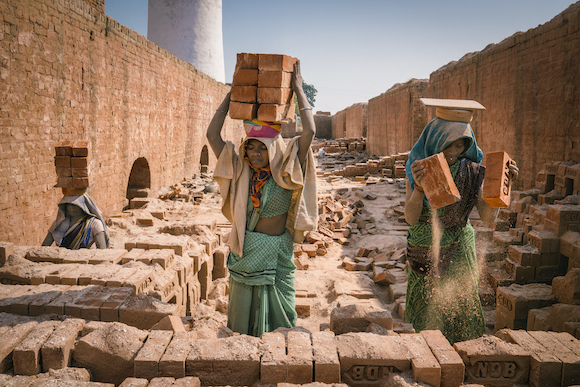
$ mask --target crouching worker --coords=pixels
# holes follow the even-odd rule
[[[50,246],[54,242],[60,247],[75,250],[83,248],[91,248],[93,245],[100,249],[106,249],[109,245],[109,235],[107,227],[100,211],[89,195],[85,194],[76,196],[64,196],[58,205],[58,212],[57,217],[51,226],[42,244],[44,246]]]
[[[293,261],[293,239],[301,243],[304,231],[316,230],[318,217],[316,181],[314,160],[310,146],[315,133],[313,116],[302,87],[299,63],[294,68],[292,87],[297,96],[303,127],[302,135],[294,138],[286,145],[280,134],[280,124],[257,121],[244,121],[246,136],[237,153],[232,142],[224,142],[221,136],[222,127],[229,108],[230,94],[226,96],[213,118],[207,132],[207,138],[218,160],[213,178],[218,182],[223,200],[222,212],[233,225],[229,240],[230,251],[227,264],[230,273],[228,317],[228,327],[236,332],[256,336],[280,327],[290,328],[296,325],[297,316],[295,309],[295,265]]]

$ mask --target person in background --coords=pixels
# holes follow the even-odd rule
[[[229,108],[230,96],[229,92],[215,113],[207,131],[207,137],[213,151],[218,159],[213,178],[218,182],[223,200],[222,212],[232,224],[232,230],[228,241],[230,248],[227,264],[230,273],[228,317],[228,327],[236,332],[256,336],[280,327],[292,328],[296,323],[297,317],[295,309],[295,266],[293,260],[293,240],[300,243],[303,239],[303,232],[316,230],[318,217],[315,165],[311,145],[315,132],[313,115],[303,90],[300,63],[296,61],[292,77],[292,89],[296,93],[303,129],[301,135],[292,139],[286,144],[280,134],[281,125],[277,123],[257,121],[244,121],[246,136],[237,153],[232,142],[225,142],[221,137],[221,130]]]
[[[75,250],[83,248],[91,248],[94,246],[100,249],[106,249],[109,245],[109,233],[100,210],[86,192],[85,194],[76,196],[64,196],[58,205],[58,210],[57,217],[51,226],[42,244],[44,246],[50,246],[54,241],[57,246]]]
[[[470,123],[473,112],[473,103],[483,107],[474,101],[421,99],[425,105],[437,107],[437,117],[427,124],[410,153],[406,166],[407,175],[405,217],[409,227],[407,251],[408,277],[406,300],[405,320],[413,325],[416,331],[436,329],[441,331],[451,343],[473,339],[482,336],[485,330],[485,322],[478,292],[479,275],[475,245],[475,233],[468,218],[474,206],[478,209],[481,219],[489,224],[495,221],[498,211],[480,198],[485,169],[481,164],[483,154],[477,143]],[[441,152],[444,154],[461,197],[460,201],[436,210],[432,209],[424,195],[422,184],[425,173],[424,167],[418,161]],[[513,161],[510,165],[510,184],[518,175],[517,164]]]

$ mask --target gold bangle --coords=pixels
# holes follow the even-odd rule
[[[304,107],[299,109],[299,111],[308,110],[312,110],[312,107],[310,106],[306,107]]]

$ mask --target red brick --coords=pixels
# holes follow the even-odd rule
[[[292,91],[290,88],[270,88],[258,87],[257,92],[257,102],[260,104],[278,104],[282,105],[290,102]]]
[[[259,54],[258,65],[258,69],[261,71],[265,70],[272,71],[279,71],[292,72],[294,64],[297,59],[286,55],[270,54]]]
[[[425,168],[425,174],[422,183],[422,187],[429,202],[432,208],[437,209],[454,203],[460,200],[460,195],[454,182],[446,160],[444,154],[440,153],[419,161]]]
[[[150,379],[159,376],[159,363],[167,347],[171,341],[173,336],[173,331],[165,331],[155,330],[150,332],[146,341],[139,351],[134,360],[134,377]]]
[[[232,119],[251,120],[257,118],[258,105],[254,103],[246,103],[231,101],[229,107],[229,114]]]
[[[237,59],[236,68],[251,69],[257,69],[259,61],[258,54],[244,53],[238,53],[237,55]]]
[[[486,170],[482,193],[482,197],[490,207],[509,207],[510,201],[511,186],[509,176],[509,163],[511,159],[506,152],[494,152],[486,154]]]
[[[322,332],[312,332],[312,343],[314,367],[314,381],[317,382],[331,384],[340,382],[340,365],[335,340],[334,332],[324,331]]]
[[[91,145],[91,141],[89,140],[78,140],[73,142],[72,147],[72,156],[77,157],[90,157]]]
[[[431,349],[435,357],[441,366],[441,387],[455,387],[463,385],[464,378],[465,366],[462,359],[439,330],[426,330],[421,332],[421,334]]]
[[[62,141],[61,141],[55,146],[55,150],[56,156],[72,156],[72,148],[73,142],[64,140]]]
[[[257,99],[257,86],[232,86],[231,91],[231,101],[249,103],[256,103]]]
[[[236,68],[234,72],[232,84],[234,86],[253,86],[258,85],[258,69],[250,69]]]
[[[20,324],[14,326],[0,337],[0,373],[4,373],[13,367],[13,351],[39,323],[33,321]]]
[[[89,157],[71,157],[70,160],[71,168],[88,168],[90,161]]]
[[[169,377],[181,378],[185,377],[186,364],[186,360],[190,350],[192,341],[198,338],[194,332],[178,332],[173,337],[159,363],[159,375]]]
[[[70,318],[64,321],[57,327],[55,329],[41,348],[42,360],[42,368],[44,372],[48,372],[50,368],[57,369],[68,367],[77,337],[86,322],[80,319]]]
[[[552,354],[562,362],[562,372],[561,385],[568,386],[577,384],[580,379],[580,356],[571,350],[558,339],[557,333],[553,332],[533,331],[527,332]]]
[[[71,157],[69,156],[55,156],[55,167],[71,168]]]
[[[41,371],[40,356],[40,351],[42,346],[55,329],[60,323],[60,321],[45,321],[36,326],[28,335],[14,350],[13,355],[14,373],[18,375],[35,375]]]
[[[287,88],[291,88],[291,80],[292,74],[291,72],[273,71],[264,71],[266,70],[258,72],[258,87]]]
[[[261,104],[258,109],[257,116],[258,120],[264,121],[275,122],[281,122],[287,119],[290,114],[294,114],[293,107],[294,109],[294,103],[290,104],[281,105],[275,104]]]

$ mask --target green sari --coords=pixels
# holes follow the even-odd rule
[[[464,181],[468,181],[460,191],[462,198],[461,202],[433,211],[425,200],[418,223],[409,227],[408,244],[408,256],[409,264],[405,316],[406,322],[412,323],[416,331],[429,330],[440,330],[451,343],[473,339],[484,335],[485,325],[482,308],[478,293],[478,283],[479,277],[475,245],[475,232],[467,218],[476,201],[483,174],[478,165],[466,159],[451,166],[451,172],[459,188]],[[440,235],[439,254],[433,254],[434,236]]]

